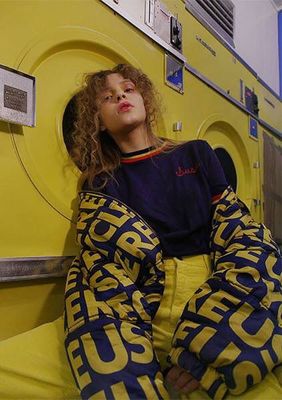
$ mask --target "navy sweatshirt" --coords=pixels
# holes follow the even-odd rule
[[[150,148],[131,153],[122,154],[121,165],[114,173],[115,180],[110,180],[102,192],[118,199],[125,203],[142,216],[145,221],[155,230],[160,240],[165,257],[180,256],[200,254],[209,254],[209,239],[211,223],[212,206],[228,185],[221,165],[216,155],[207,142],[200,140],[193,140],[185,143],[168,152],[164,147],[156,149]],[[100,184],[99,177],[95,177],[94,188]],[[83,188],[87,190],[87,184]]]

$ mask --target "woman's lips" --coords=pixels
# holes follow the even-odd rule
[[[118,112],[125,112],[129,110],[129,109],[133,107],[134,106],[130,103],[128,102],[125,102],[121,103],[118,107]]]

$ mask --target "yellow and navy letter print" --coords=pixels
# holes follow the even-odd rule
[[[157,311],[163,291],[164,283],[164,275],[162,257],[159,240],[151,229],[143,220],[124,204],[111,197],[89,192],[82,192],[77,227],[77,238],[81,248],[80,254],[73,263],[68,274],[65,296],[65,329],[66,333],[65,346],[74,377],[83,399],[167,399],[168,395],[163,384],[163,377],[152,344],[152,332],[151,321]]]
[[[227,392],[236,395],[241,394],[251,386],[261,381],[267,373],[282,362],[282,297],[281,293],[282,263],[279,249],[272,239],[269,231],[264,225],[254,222],[245,204],[240,201],[229,187],[224,193],[215,210],[211,238],[211,254],[214,272],[210,279],[201,286],[187,304],[175,332],[170,357],[171,362],[189,370],[213,399],[221,400]]]

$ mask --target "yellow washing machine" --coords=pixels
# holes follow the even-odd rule
[[[128,62],[141,67],[156,81],[157,85],[162,85],[163,51],[154,43],[100,2],[91,0],[82,2],[31,2],[27,1],[1,2],[1,12],[5,17],[0,29],[2,37],[9,37],[9,46],[6,41],[1,41],[2,64],[36,77],[36,125],[31,127],[0,121],[1,158],[0,156],[2,192],[0,202],[3,213],[1,230],[0,267],[2,284],[0,311],[4,317],[5,329],[1,330],[1,339],[27,330],[44,322],[52,320],[63,312],[64,278],[51,278],[64,275],[71,259],[77,252],[75,240],[75,215],[79,170],[70,159],[67,148],[69,129],[72,123],[72,100],[81,87],[84,73],[110,68],[121,62]],[[136,43],[142,44],[136,52]]]

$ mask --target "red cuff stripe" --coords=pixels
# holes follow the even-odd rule
[[[216,204],[218,202],[222,195],[222,193],[215,195],[212,197],[212,204]]]

